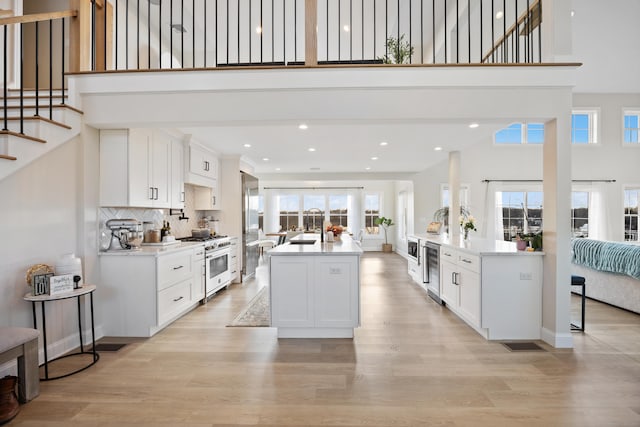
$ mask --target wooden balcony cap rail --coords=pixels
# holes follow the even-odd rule
[[[46,21],[56,19],[67,17],[74,17],[78,16],[77,10],[68,10],[64,11],[46,13],[42,13],[2,18],[0,18],[0,25],[7,25],[21,23],[25,23]]]

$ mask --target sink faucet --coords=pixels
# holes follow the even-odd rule
[[[318,208],[311,208],[307,210],[306,227],[308,231],[309,229],[309,216],[313,211],[314,224],[315,226],[315,214],[316,212],[320,214],[321,214],[321,222],[320,226],[321,238],[321,242],[324,242],[324,222],[322,216],[322,212],[323,211]]]

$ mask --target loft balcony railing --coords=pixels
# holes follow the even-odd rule
[[[430,64],[539,63],[541,59],[541,6],[539,0],[119,0],[92,0],[91,5],[91,70],[169,69],[174,68],[188,69],[256,65],[281,66],[300,65],[389,63]]]
[[[73,10],[24,16],[0,16],[0,42],[4,49],[2,69],[3,99],[3,131],[8,129],[9,89],[19,89],[20,132],[23,132],[25,87],[35,88],[35,116],[41,116],[41,99],[48,97],[48,116],[53,118],[54,87],[61,88],[61,105],[65,102],[65,75],[69,72],[123,70],[197,69],[248,66],[314,66],[318,64],[432,64],[541,63],[541,0],[70,0]]]

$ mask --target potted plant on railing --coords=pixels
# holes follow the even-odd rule
[[[384,64],[403,64],[408,63],[414,52],[414,48],[408,43],[410,42],[404,40],[404,34],[398,38],[392,37],[388,37],[386,41],[386,48],[387,52],[384,56],[377,58],[383,61]]]
[[[382,251],[388,253],[392,251],[392,244],[388,244],[388,239],[387,232],[388,228],[394,225],[393,221],[391,218],[379,217],[375,220],[375,224],[383,227],[385,236],[385,242],[382,246]]]

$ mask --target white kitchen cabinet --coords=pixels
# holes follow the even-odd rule
[[[169,137],[160,133],[145,129],[126,129],[122,130],[102,130],[100,136],[100,206],[120,206],[170,208],[170,196],[171,146]]]
[[[359,326],[359,256],[270,256],[271,326],[278,327],[278,337],[353,337],[353,328]]]
[[[194,193],[195,196],[194,207],[195,210],[221,210],[220,199],[218,192],[217,180],[210,184],[214,187],[208,187],[196,186]]]
[[[184,146],[182,142],[178,140],[171,140],[171,158],[170,207],[176,209],[184,209],[185,205],[184,172]]]
[[[453,250],[442,246],[440,250],[441,270],[441,283],[440,296],[442,300],[451,307],[457,307],[459,303],[459,292],[456,283],[457,263],[456,257],[457,253]]]
[[[446,303],[448,307],[469,324],[476,329],[480,328],[481,316],[481,303],[480,298],[481,294],[480,277],[480,260],[478,256],[472,255],[462,252],[457,251],[447,246],[442,246],[440,251],[441,267],[441,299]]]
[[[150,337],[196,306],[198,301],[193,297],[197,292],[193,267],[194,248],[186,248],[158,255],[144,254],[101,254],[100,259],[101,282],[98,291],[100,316],[103,320],[104,336]]]
[[[218,179],[218,158],[211,152],[192,144],[191,143],[189,150],[190,159],[189,160],[189,171],[194,174],[202,176],[211,179]]]

